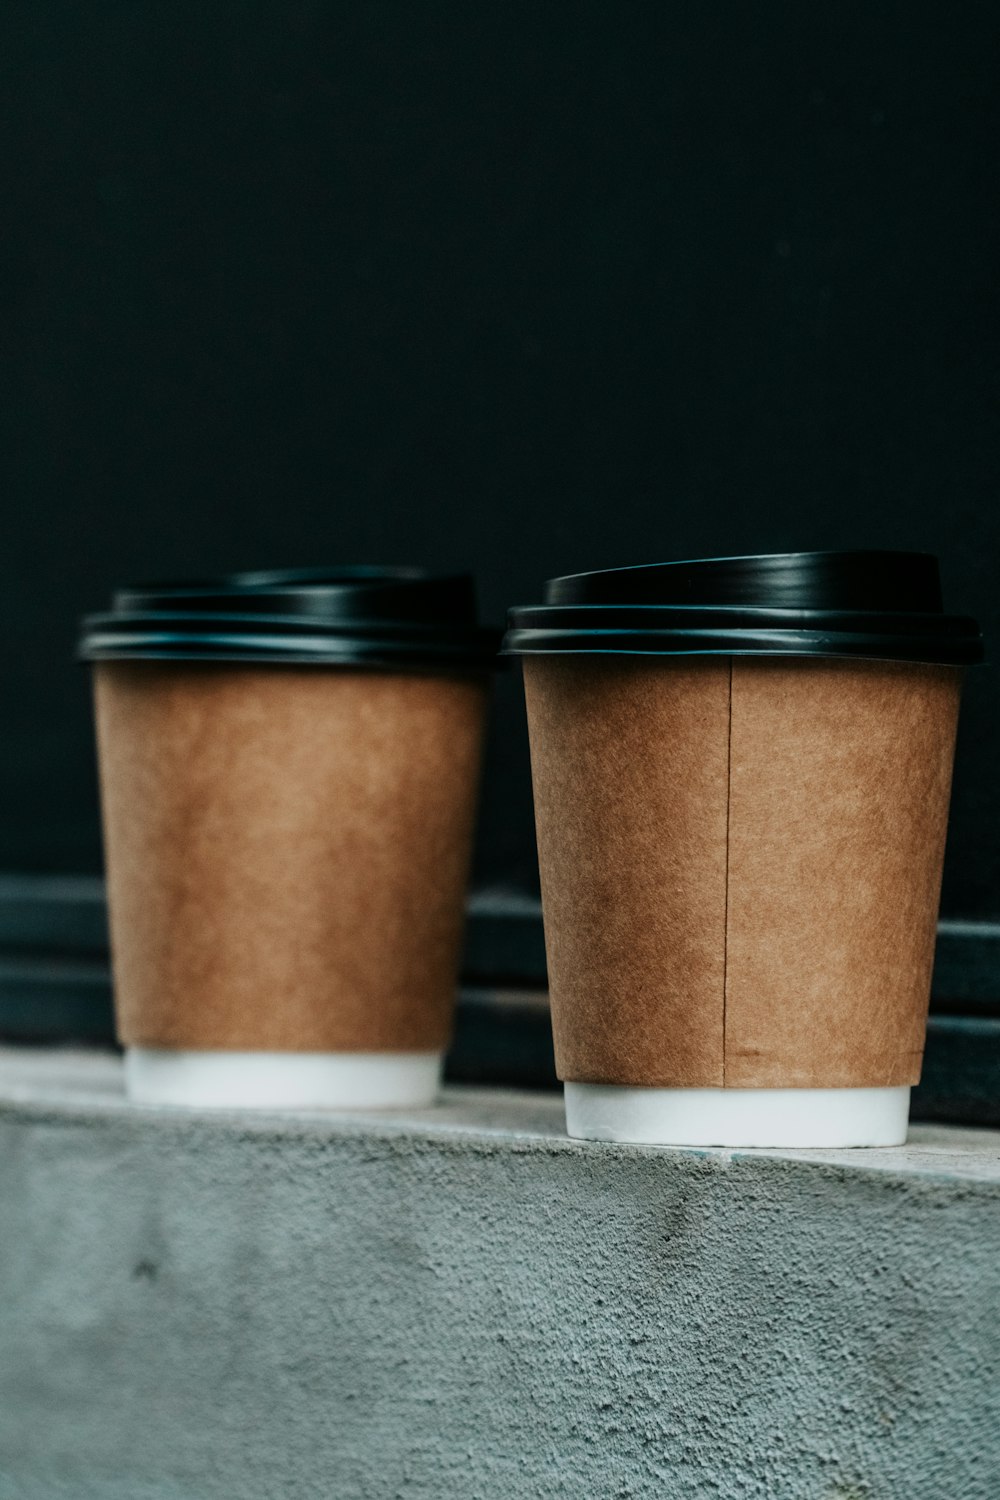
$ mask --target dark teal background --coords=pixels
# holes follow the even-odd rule
[[[697,0],[661,4],[271,3],[33,0],[0,11],[2,396],[5,520],[0,546],[0,868],[94,870],[99,853],[86,680],[70,660],[76,619],[122,580],[357,559],[474,568],[488,615],[533,598],[551,573],[704,553],[847,545],[923,547],[942,554],[949,606],[981,615],[994,651],[1000,640],[998,374],[998,21],[994,4]],[[1000,915],[1000,711],[994,670],[970,677],[944,904],[953,915]],[[501,684],[487,778],[478,878],[530,884],[534,878],[530,796],[519,684],[513,673]]]

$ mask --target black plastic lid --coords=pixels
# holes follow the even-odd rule
[[[436,576],[411,568],[349,567],[238,574],[202,582],[151,584],[117,591],[111,612],[85,618],[78,653],[84,660],[131,659],[241,661],[483,672],[495,665],[500,631],[478,625],[473,579],[468,575]]]
[[[928,554],[882,551],[794,553],[697,560],[615,569],[558,578],[547,583],[544,605],[511,609],[503,654],[780,655],[890,659],[958,665],[983,661],[982,637],[975,619],[944,614],[937,559]]]

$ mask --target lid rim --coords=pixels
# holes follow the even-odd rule
[[[692,631],[668,633],[607,633],[585,637],[540,632],[535,640],[522,640],[519,632],[509,632],[500,651],[503,657],[550,655],[646,655],[663,657],[687,655],[735,655],[823,657],[869,657],[888,660],[923,660],[947,665],[968,666],[981,664],[985,656],[981,637],[957,637],[852,635],[848,633],[733,633]]]
[[[445,662],[464,663],[487,670],[497,662],[500,637],[497,631],[488,642],[405,640],[397,637],[365,638],[356,636],[314,635],[286,637],[257,634],[187,634],[165,631],[95,633],[84,637],[77,650],[80,661],[148,658],[161,660],[164,655],[195,660],[215,659],[237,661],[253,657],[274,662],[317,661],[366,663],[377,657],[403,664],[420,661],[431,665]]]
[[[511,609],[501,654],[731,654],[867,657],[974,665],[984,657],[980,627],[973,617],[944,613],[937,560],[931,553],[869,550],[761,554],[660,563],[570,575],[548,581],[543,603]]]
[[[376,655],[406,667],[422,661],[430,667],[464,666],[483,671],[497,664],[502,631],[478,622],[473,577],[467,573],[432,574],[416,567],[358,567],[263,571],[200,581],[132,586],[115,590],[111,609],[84,617],[76,654],[83,660],[139,659],[248,660],[252,656],[271,662],[318,662],[372,664]]]

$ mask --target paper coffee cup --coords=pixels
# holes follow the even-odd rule
[[[975,622],[943,615],[933,559],[903,554],[794,554],[621,570],[553,582],[546,606],[513,611],[505,649],[523,655],[556,1056],[571,1134],[607,1139],[718,1145],[876,1145],[905,1139],[909,1087],[920,1079],[962,668],[982,655]]]
[[[118,596],[115,613],[86,621],[82,652],[93,663],[118,1035],[126,1049],[126,1081],[133,1099],[211,1107],[386,1107],[426,1104],[434,1098],[451,1029],[493,634],[476,626],[470,583],[358,569],[328,575],[260,575],[202,587],[131,591]]]

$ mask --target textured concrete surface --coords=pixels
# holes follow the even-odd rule
[[[781,1497],[992,1500],[1000,1493],[1000,1134],[919,1126],[906,1149],[859,1153],[664,1151],[567,1142],[555,1098],[454,1090],[439,1109],[403,1117],[197,1116],[128,1107],[114,1059],[11,1051],[0,1055],[0,1500],[282,1500],[286,1497],[425,1497],[429,1500],[517,1500],[540,1497]]]

